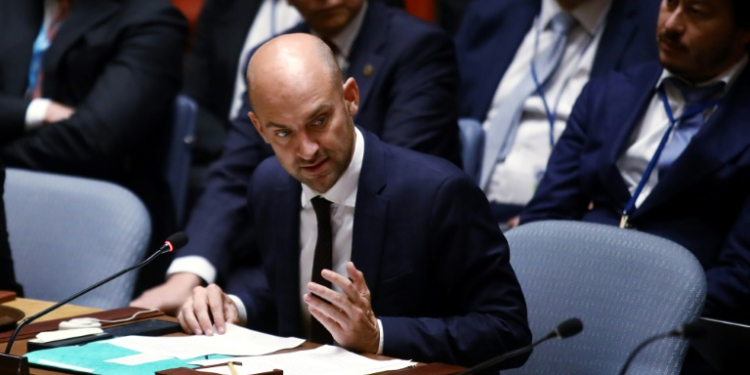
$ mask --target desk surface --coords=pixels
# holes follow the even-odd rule
[[[58,309],[38,319],[37,322],[59,319],[79,315],[87,314],[95,312],[102,311],[101,309],[74,305],[63,305]],[[3,305],[18,309],[24,312],[26,317],[31,316],[53,305],[55,303],[31,299],[22,298],[18,298],[13,301],[4,303]]]
[[[461,367],[439,364],[433,364],[426,366],[421,365],[416,368],[391,372],[395,375],[439,375],[452,373],[465,369]],[[65,318],[78,315],[89,314],[102,311],[101,309],[74,305],[64,305],[59,309],[36,321],[39,322]],[[44,301],[22,298],[17,298],[16,300],[2,304],[4,305],[14,307],[24,312],[27,317],[37,313],[53,305],[53,303]],[[27,351],[26,340],[19,340],[13,345],[12,353],[18,355],[24,355]],[[30,370],[30,374],[49,375],[59,375],[64,373],[40,369],[32,367]],[[307,349],[319,346],[316,344],[305,342],[300,348]],[[379,359],[388,359],[388,357],[373,355],[365,355],[368,357]],[[159,318],[161,319],[176,321],[176,319],[171,317],[163,316]],[[6,343],[0,343],[0,351],[4,351],[6,347]]]

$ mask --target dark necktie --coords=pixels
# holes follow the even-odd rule
[[[333,266],[332,255],[332,230],[330,216],[330,210],[331,202],[321,196],[317,196],[311,200],[316,216],[318,224],[318,233],[313,263],[312,276],[312,281],[321,285],[331,288],[331,282],[325,279],[321,275],[321,271],[324,269],[332,270]],[[333,344],[333,339],[330,333],[317,319],[311,316],[310,335],[310,341],[322,344]]]
[[[664,176],[674,162],[685,149],[694,135],[699,131],[704,122],[704,111],[700,111],[692,115],[679,121],[674,129],[674,133],[669,141],[666,145],[657,163],[659,177]],[[688,112],[714,98],[723,90],[725,83],[719,82],[706,86],[699,87],[693,86],[677,78],[668,78],[681,92],[685,101],[684,112]]]

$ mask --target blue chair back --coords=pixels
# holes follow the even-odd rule
[[[629,354],[640,342],[653,335],[670,331],[698,318],[705,300],[706,284],[704,271],[694,256],[680,245],[659,237],[635,231],[597,224],[567,221],[544,221],[522,225],[505,233],[511,249],[511,263],[516,273],[527,301],[530,326],[535,340],[547,334],[560,322],[570,317],[578,317],[583,321],[584,331],[575,337],[545,343],[536,348],[526,364],[518,369],[503,371],[503,374],[575,374],[586,375],[617,374]],[[636,358],[627,374],[679,374],[688,343],[684,340],[666,339],[647,346]]]
[[[479,176],[481,172],[481,167],[485,136],[484,131],[481,125],[477,120],[468,118],[459,119],[460,139],[462,150],[462,161],[464,171],[477,183],[479,183]]]
[[[166,170],[167,181],[171,191],[175,212],[175,216],[178,226],[183,226],[187,214],[186,209],[191,159],[191,146],[194,141],[198,107],[195,101],[191,98],[183,94],[177,96],[175,103],[173,124],[170,149],[167,157]]]
[[[26,297],[57,302],[125,268],[139,263],[145,255],[151,233],[151,220],[143,203],[131,192],[120,186],[104,181],[9,168],[7,170],[4,196],[10,245],[18,281],[23,285]],[[136,272],[130,272],[87,294],[72,301],[73,304],[108,309],[128,306],[136,279]]]

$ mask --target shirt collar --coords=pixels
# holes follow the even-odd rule
[[[612,0],[593,0],[582,4],[569,13],[578,21],[579,25],[587,31],[589,35],[594,35],[597,30],[598,25],[603,22],[608,10],[611,6]],[[539,18],[540,25],[545,29],[551,26],[551,20],[563,10],[556,0],[543,0]]]
[[[303,208],[311,205],[310,200],[315,197],[321,195],[330,202],[340,205],[354,208],[355,207],[359,178],[362,166],[365,146],[362,133],[355,126],[355,143],[352,158],[348,167],[332,187],[322,195],[303,183],[302,186],[301,202]]]
[[[707,86],[719,82],[724,82],[725,86],[723,92],[728,92],[731,86],[736,80],[740,74],[744,69],[748,62],[748,54],[745,54],[741,60],[727,70],[713,78],[697,85],[698,87]],[[661,86],[665,79],[672,77],[681,78],[677,75],[666,69],[663,69],[661,76],[657,82],[656,87],[657,89]]]
[[[363,5],[358,13],[348,25],[337,35],[331,38],[330,42],[334,44],[338,49],[339,54],[344,57],[344,59],[348,60],[353,44],[361,29],[368,6],[367,1],[364,1]],[[313,35],[320,37],[313,29],[311,31]]]

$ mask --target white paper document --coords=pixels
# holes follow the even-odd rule
[[[231,358],[231,362],[241,362],[241,366],[234,364],[239,375],[247,375],[279,369],[283,370],[284,375],[365,375],[385,371],[396,370],[411,367],[416,364],[411,361],[394,359],[390,360],[376,360],[352,353],[339,347],[325,345],[315,349],[295,351],[295,352],[264,356]],[[200,371],[231,375],[231,371],[227,365],[199,370]],[[228,359],[194,361],[190,363],[205,366],[226,363]]]
[[[202,335],[174,337],[158,337],[128,336],[116,338],[108,341],[108,343],[124,348],[143,353],[166,356],[181,359],[186,359],[213,354],[220,354],[234,356],[248,356],[268,354],[284,349],[294,348],[302,344],[305,340],[297,338],[284,338],[255,331],[231,324],[227,324],[225,333],[221,335],[206,336]]]
[[[157,354],[141,353],[138,354],[107,360],[104,362],[133,366],[170,359],[173,357]]]

